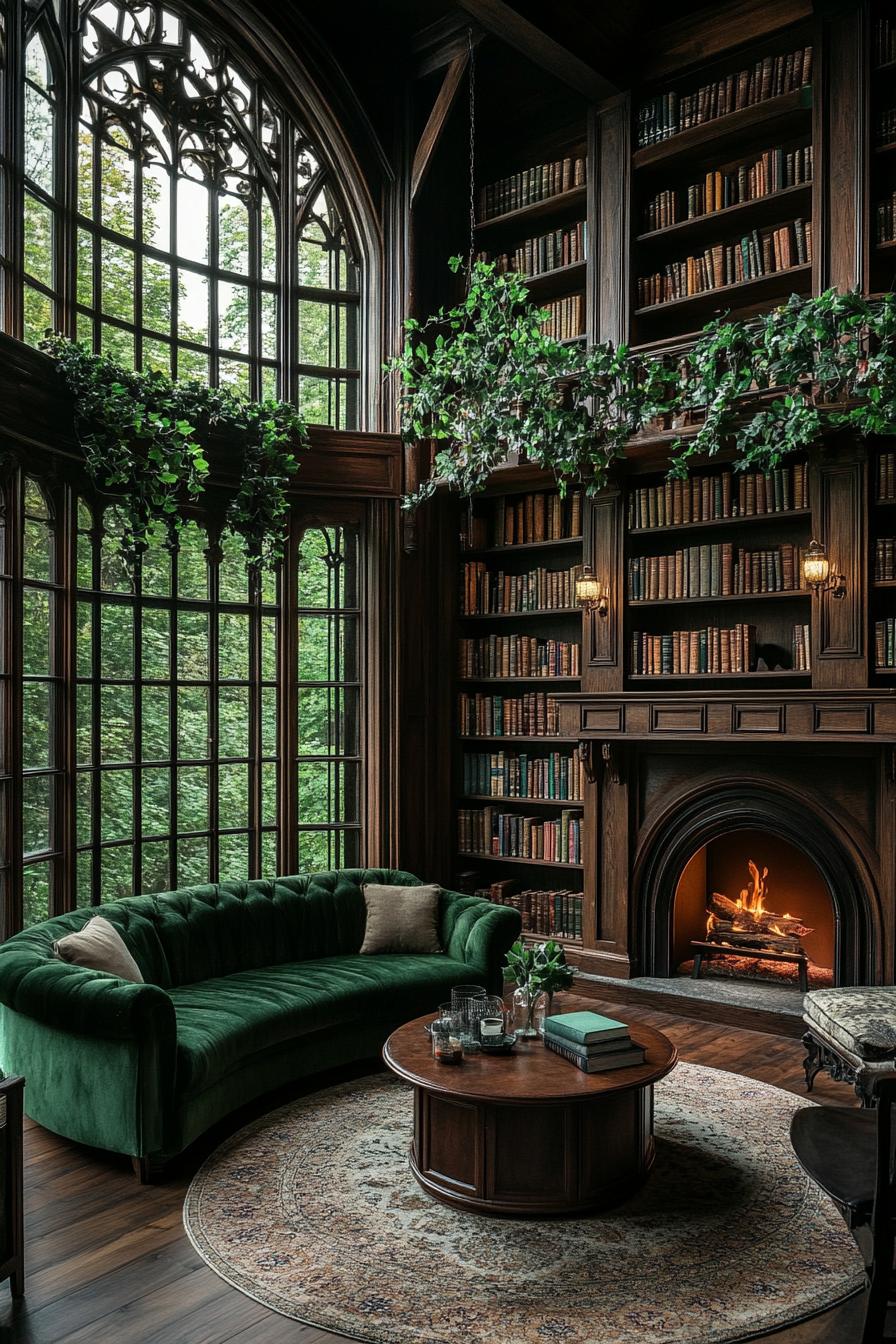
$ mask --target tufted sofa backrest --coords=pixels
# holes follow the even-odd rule
[[[50,954],[53,940],[82,925],[94,914],[101,914],[117,927],[147,982],[168,988],[276,963],[356,953],[363,940],[366,917],[362,888],[366,882],[419,885],[415,876],[396,870],[345,869],[314,874],[192,887],[157,895],[136,897],[61,916],[16,936],[16,940],[31,941],[41,935]]]

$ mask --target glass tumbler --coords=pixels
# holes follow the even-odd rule
[[[451,1007],[460,1014],[460,1035],[465,1050],[474,1051],[479,1050],[478,1020],[481,1010],[478,1006],[487,999],[486,988],[480,985],[459,985],[451,988]]]

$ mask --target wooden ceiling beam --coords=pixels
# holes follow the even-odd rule
[[[433,157],[458,94],[469,60],[469,52],[463,51],[453,59],[447,69],[437,96],[415,151],[411,175],[411,204],[413,205],[432,163]]]
[[[530,61],[588,100],[599,103],[619,93],[619,87],[585,61],[568,46],[555,39],[543,27],[524,16],[504,0],[459,0],[460,7],[486,30],[516,50]]]

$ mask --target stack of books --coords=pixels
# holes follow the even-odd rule
[[[587,1010],[551,1016],[545,1019],[544,1034],[544,1045],[586,1073],[602,1072],[643,1064],[646,1052],[632,1041],[628,1027],[618,1021]]]

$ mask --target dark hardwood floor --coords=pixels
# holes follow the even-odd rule
[[[190,1152],[160,1185],[140,1187],[125,1161],[80,1148],[26,1121],[26,1299],[14,1305],[0,1284],[0,1339],[42,1344],[221,1344],[235,1340],[245,1344],[331,1344],[341,1337],[292,1322],[260,1306],[219,1279],[198,1257],[182,1229],[182,1201],[193,1172],[223,1136],[273,1105],[269,1098],[264,1106],[245,1111]],[[798,1040],[701,1022],[631,1004],[625,1016],[659,1028],[675,1040],[683,1059],[738,1072],[803,1094],[802,1047]],[[773,1336],[776,1344],[848,1344],[859,1339],[863,1305],[858,1298],[823,1316]],[[820,1075],[816,1085],[816,1100],[833,1104],[850,1104],[851,1090]],[[606,1003],[606,1011],[619,1015],[619,1003]]]

